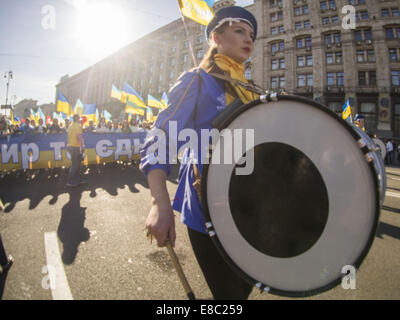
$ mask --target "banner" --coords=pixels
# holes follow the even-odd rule
[[[46,168],[69,167],[71,163],[69,155],[67,151],[67,134],[49,134],[29,133],[10,137],[0,138],[0,171],[7,171],[25,169],[41,169]],[[83,136],[85,144],[85,156],[84,165],[96,164],[108,162],[124,161],[140,159],[140,146],[144,141],[146,136],[146,132],[140,133],[125,134],[121,133],[106,133],[102,134],[90,133],[84,133]]]

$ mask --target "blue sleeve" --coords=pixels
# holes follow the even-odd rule
[[[189,128],[194,128],[195,107],[199,90],[199,84],[200,78],[197,72],[187,72],[182,75],[168,94],[168,107],[159,114],[154,127],[147,137],[141,148],[141,157],[140,170],[147,176],[150,171],[156,169],[162,169],[168,176],[171,171],[171,164],[168,160],[170,155],[171,149],[176,151],[183,142],[177,145],[177,136],[182,129]],[[153,150],[159,140],[156,135],[161,129],[165,134],[165,150],[161,150],[165,154],[163,158],[159,153],[160,149]],[[169,147],[173,142],[176,148]],[[175,140],[170,142],[170,139]]]

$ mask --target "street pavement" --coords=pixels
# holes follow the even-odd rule
[[[104,166],[86,168],[85,177],[89,184],[76,189],[65,187],[67,171],[62,169],[20,174],[13,173],[0,179],[0,197],[5,207],[0,214],[0,230],[7,253],[12,254],[15,261],[6,278],[0,285],[0,295],[5,300],[50,300],[59,298],[79,300],[183,300],[187,298],[166,249],[157,247],[156,243],[150,244],[144,229],[146,217],[150,208],[150,195],[146,180],[135,165],[116,164]],[[400,169],[396,167],[386,167],[388,186],[377,232],[371,249],[356,275],[356,289],[345,289],[340,286],[318,295],[305,298],[309,300],[352,299],[400,299]],[[197,298],[206,299],[212,297],[191,250],[186,230],[176,214],[177,238],[175,251],[191,286]],[[256,300],[291,299],[265,293],[261,294],[255,289],[249,299]],[[168,181],[168,189],[172,198],[177,187],[177,167]],[[49,279],[55,275],[55,287]]]

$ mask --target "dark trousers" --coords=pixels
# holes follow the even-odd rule
[[[81,181],[80,176],[81,160],[82,162],[80,147],[68,147],[68,151],[71,157],[71,161],[72,163],[69,171],[68,180],[68,184],[73,185],[78,185]]]
[[[225,261],[217,250],[210,237],[206,234],[201,233],[188,228],[188,233],[191,244],[196,257],[207,283],[213,295],[214,299],[219,300],[243,300],[248,299],[253,287],[235,273]]]
[[[7,255],[2,241],[1,234],[0,235],[0,265],[3,266],[7,265],[8,261]]]

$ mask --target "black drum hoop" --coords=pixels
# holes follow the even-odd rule
[[[210,158],[209,164],[203,164],[203,172],[201,180],[202,207],[208,233],[217,249],[225,261],[237,275],[246,281],[251,285],[258,287],[262,292],[266,291],[271,294],[279,296],[297,298],[314,296],[332,289],[340,284],[343,279],[340,277],[319,288],[303,291],[290,291],[274,288],[255,279],[247,274],[232,260],[223,247],[213,227],[208,205],[207,196],[207,184],[209,168],[212,156],[212,152],[210,151]],[[304,103],[310,105],[327,114],[340,123],[345,130],[357,141],[361,138],[346,121],[339,117],[332,111],[323,105],[305,97],[289,95],[276,95],[273,100],[270,95],[266,95],[266,102],[260,98],[247,104],[235,106],[220,113],[212,123],[212,127],[220,131],[230,125],[234,119],[249,109],[261,104],[276,101],[295,101]],[[380,209],[379,183],[373,161],[367,163],[372,175],[375,189],[376,205],[372,230],[365,247],[355,261],[353,266],[358,270],[366,257],[370,249],[375,238],[379,221]],[[366,146],[360,149],[365,155],[371,151]]]

